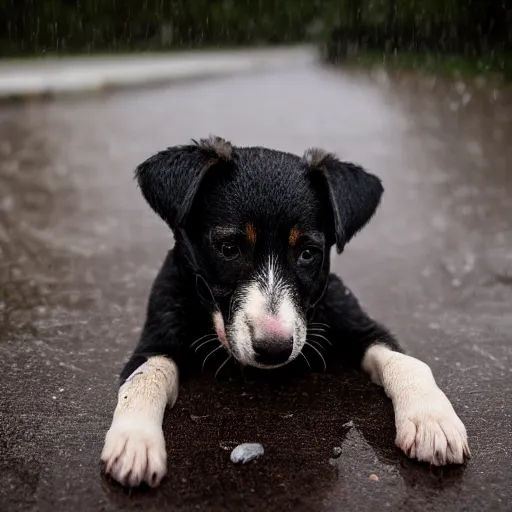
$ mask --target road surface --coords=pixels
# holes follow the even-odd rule
[[[390,510],[507,511],[511,510],[512,402],[512,97],[488,85],[371,75],[304,64],[292,69],[266,71],[155,88],[44,102],[3,104],[0,108],[0,510],[146,510]],[[182,385],[178,405],[166,415],[164,428],[169,452],[169,476],[158,490],[127,492],[101,475],[98,459],[116,401],[117,375],[140,333],[149,287],[173,239],[161,221],[150,211],[134,185],[133,168],[156,150],[214,133],[241,145],[265,145],[298,153],[317,145],[360,163],[381,176],[387,189],[379,214],[333,265],[373,315],[394,330],[408,352],[427,362],[467,427],[473,458],[462,468],[433,469],[408,460],[395,448],[392,408],[380,389],[359,376],[330,367],[324,376],[320,360],[314,373],[285,381],[241,382],[234,367],[214,381],[215,367],[208,367],[202,377]],[[231,449],[241,442],[262,442],[266,455],[245,467],[234,467],[229,459]]]

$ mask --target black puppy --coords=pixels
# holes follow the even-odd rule
[[[391,333],[368,317],[339,278],[330,273],[330,249],[334,244],[340,254],[354,234],[368,222],[378,206],[383,190],[379,179],[355,165],[339,161],[334,155],[311,149],[302,157],[259,147],[238,148],[217,137],[194,144],[174,147],[153,156],[139,166],[135,174],[143,194],[150,206],[172,229],[176,241],[154,283],[148,305],[146,322],[137,348],[121,374],[122,383],[111,427],[107,434],[102,455],[106,472],[122,484],[135,486],[144,481],[156,487],[166,473],[166,453],[162,424],[165,407],[176,402],[178,391],[178,372],[192,356],[194,345],[218,338],[218,350],[246,365],[272,369],[297,359],[308,340],[323,338],[330,343],[333,357],[340,357],[366,371],[393,401],[397,431],[396,444],[411,457],[437,465],[462,462],[469,453],[466,430],[444,393],[437,386],[428,365],[402,353]]]

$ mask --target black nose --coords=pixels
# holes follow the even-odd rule
[[[256,361],[261,364],[268,365],[272,365],[281,364],[287,361],[291,354],[293,349],[293,338],[286,339],[278,338],[265,338],[263,339],[255,339],[252,344],[256,355]]]

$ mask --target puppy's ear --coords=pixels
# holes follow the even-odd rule
[[[324,181],[327,186],[328,195],[333,215],[335,240],[338,253],[341,253],[344,247],[355,234],[366,225],[378,207],[383,190],[381,182],[377,177],[365,171],[362,167],[346,162],[342,162],[333,155],[318,149],[309,149],[304,156],[311,175]]]
[[[231,162],[233,152],[233,148],[230,143],[219,137],[211,137],[189,145],[172,147],[155,154],[137,167],[135,175],[143,195],[150,206],[170,227],[173,231],[182,226],[191,208],[195,196],[206,173],[214,167]]]

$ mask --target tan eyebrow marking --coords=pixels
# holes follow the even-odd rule
[[[294,226],[291,230],[289,236],[289,244],[292,248],[293,247],[295,246],[301,234],[300,230],[299,230],[298,226]]]
[[[245,227],[245,232],[248,242],[254,245],[256,243],[257,235],[256,229],[252,223],[247,223]]]

